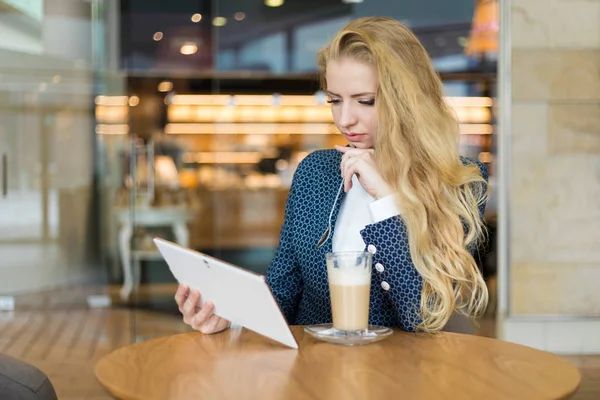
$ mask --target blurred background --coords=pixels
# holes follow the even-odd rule
[[[360,16],[390,16],[408,25],[425,45],[443,81],[446,98],[460,120],[460,154],[487,164],[493,196],[484,215],[490,236],[477,258],[491,293],[490,308],[479,324],[478,333],[571,356],[577,366],[600,368],[597,358],[583,356],[600,352],[600,249],[600,2],[577,0],[571,2],[514,0],[500,6],[496,0],[421,1],[351,0],[0,0],[0,351],[32,363],[48,373],[62,396],[106,396],[93,378],[93,362],[121,345],[186,330],[173,299],[177,284],[151,241],[157,235],[263,274],[277,247],[289,187],[297,164],[312,151],[345,143],[336,130],[316,74],[316,52],[347,22]]]

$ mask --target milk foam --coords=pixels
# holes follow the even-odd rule
[[[333,268],[328,265],[328,272],[329,280],[330,284],[336,285],[349,286],[370,285],[371,280],[371,276],[368,270],[361,268],[356,267],[342,268]]]

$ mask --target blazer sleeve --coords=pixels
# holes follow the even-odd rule
[[[371,290],[382,290],[395,307],[399,325],[404,330],[413,332],[421,321],[420,316],[420,305],[423,280],[411,260],[408,242],[408,235],[406,227],[400,216],[395,216],[367,226],[361,231],[361,235],[366,245],[367,250],[372,254],[373,271],[379,278],[380,287],[375,287]]]
[[[478,186],[474,189],[479,192],[483,195],[486,191],[489,183],[489,179],[487,169],[484,164],[478,161],[474,162],[479,168],[481,174],[485,181],[485,183],[478,184]],[[473,256],[477,252],[478,248],[482,243],[473,241],[475,242],[468,244],[467,248]],[[479,217],[483,220],[487,202],[483,201],[479,205],[478,209],[479,213]],[[463,163],[472,162],[467,159],[463,159]],[[464,224],[465,234],[468,228],[466,224]]]
[[[407,228],[400,215],[396,215],[381,221],[368,225],[361,231],[361,235],[366,245],[366,249],[373,255],[373,273],[379,277],[380,287],[372,290],[383,290],[395,307],[400,327],[407,331],[415,331],[417,325],[421,323],[420,303],[423,280],[411,260]],[[482,175],[487,183],[488,177],[484,164],[477,162]],[[482,218],[485,210],[485,203],[479,205],[479,213]],[[482,190],[486,190],[485,184]]]
[[[293,244],[293,231],[294,211],[297,195],[297,179],[294,177],[287,200],[284,221],[280,234],[280,240],[273,259],[266,273],[266,279],[275,297],[289,324],[294,324],[298,304],[303,285],[299,266]]]
[[[484,194],[487,190],[487,189],[489,182],[489,178],[488,174],[487,169],[484,164],[478,161],[475,162],[479,169],[481,174],[485,181],[485,183],[482,183],[480,186],[481,193]],[[486,207],[486,202],[482,202],[479,206],[479,214],[481,219],[483,219]]]

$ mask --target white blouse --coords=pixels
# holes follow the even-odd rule
[[[352,187],[343,199],[335,227],[334,231],[332,247],[333,252],[346,251],[363,251],[365,248],[365,244],[360,233],[366,226],[400,214],[400,211],[395,201],[395,195],[390,195],[377,200],[368,194],[361,185],[355,174],[352,178]]]

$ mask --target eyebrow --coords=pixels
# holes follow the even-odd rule
[[[364,92],[360,93],[354,94],[349,97],[354,98],[361,97],[363,96],[370,95],[374,96],[376,94],[373,92]],[[340,95],[335,93],[328,90],[326,91],[328,94],[329,95],[335,97],[343,97]]]

